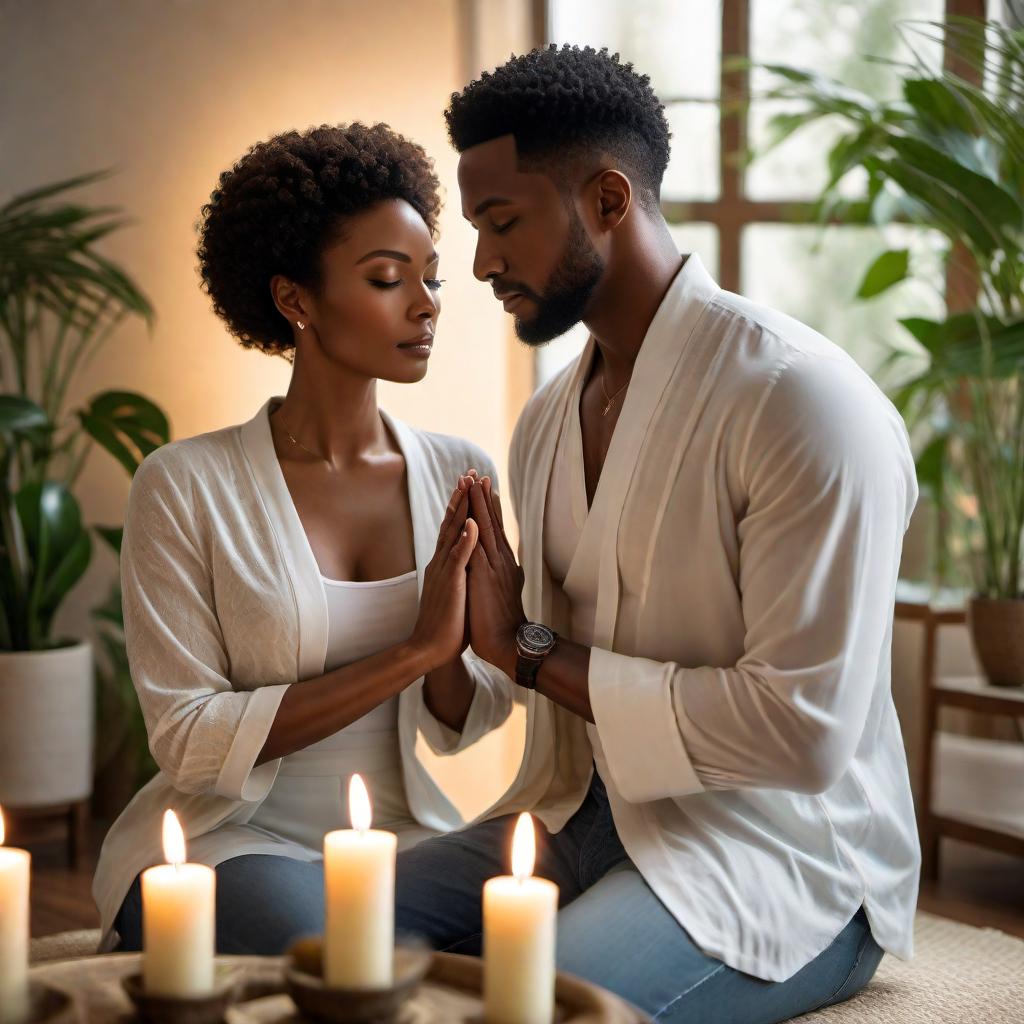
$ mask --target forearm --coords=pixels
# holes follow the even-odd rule
[[[467,669],[461,656],[446,664],[427,674],[425,678],[424,699],[427,709],[439,722],[456,732],[462,732],[474,695],[476,684]]]
[[[556,647],[545,658],[538,672],[535,688],[537,692],[591,723],[595,722],[589,695],[589,672],[591,648],[559,637]],[[499,666],[510,678],[515,679],[516,659],[515,651],[510,651]]]
[[[256,761],[256,765],[291,754],[323,739],[348,726],[390,698],[398,694],[425,672],[425,657],[416,647],[403,643],[367,658],[328,672],[321,676],[292,684],[284,696],[264,745]]]

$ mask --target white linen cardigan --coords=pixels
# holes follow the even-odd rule
[[[890,687],[890,655],[895,587],[903,535],[918,495],[913,460],[902,419],[868,376],[839,348],[802,323],[719,289],[695,255],[689,256],[666,293],[643,341],[580,544],[596,565],[597,587],[588,682],[595,726],[533,692],[528,693],[526,747],[519,776],[488,815],[531,809],[555,832],[581,804],[596,759],[623,845],[648,884],[704,951],[737,969],[772,981],[786,980],[828,946],[863,903],[878,944],[903,958],[910,955],[920,856],[906,761]],[[581,356],[531,398],[513,434],[509,487],[520,528],[526,614],[568,636],[572,625],[565,594],[551,579],[544,558],[545,507],[557,442],[594,354],[592,338]]]
[[[324,673],[329,619],[318,566],[284,480],[270,433],[269,412],[278,399],[270,399],[250,422],[168,444],[147,457],[134,477],[126,514],[121,569],[127,651],[158,774],[138,792],[105,837],[92,890],[101,915],[101,953],[117,946],[113,920],[137,873],[162,860],[161,818],[166,807],[175,809],[190,840],[223,828],[230,836],[228,856],[266,851],[266,844],[242,829],[271,788],[281,760],[254,766],[289,685]],[[461,817],[414,754],[419,727],[435,750],[448,753],[468,745],[509,714],[511,686],[499,684],[500,673],[468,653],[463,658],[477,686],[462,734],[446,729],[425,711],[421,678],[400,693],[398,730],[406,795],[414,818],[428,829],[445,832],[461,825]],[[405,457],[419,590],[436,545],[437,531],[459,474],[473,467],[496,478],[493,463],[481,449],[464,440],[418,430],[382,413]],[[297,847],[290,855],[314,860]],[[216,860],[227,859],[221,844]]]

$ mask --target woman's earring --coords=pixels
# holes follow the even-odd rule
[[[300,330],[304,330],[305,329],[305,325],[304,323],[300,321],[296,321],[296,325]]]

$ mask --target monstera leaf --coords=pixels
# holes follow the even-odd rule
[[[108,391],[94,397],[88,407],[78,413],[79,420],[88,434],[116,458],[132,475],[146,456],[169,440],[170,429],[166,416],[159,407],[143,396],[132,392]]]

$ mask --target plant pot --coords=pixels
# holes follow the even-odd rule
[[[92,786],[94,729],[94,672],[91,645],[83,642],[67,647],[44,651],[0,652],[0,804],[14,808],[44,807],[82,800],[90,795]]]
[[[1024,598],[1010,599],[995,599],[974,597],[969,603],[968,620],[975,652],[989,683],[998,686],[1024,686]]]

